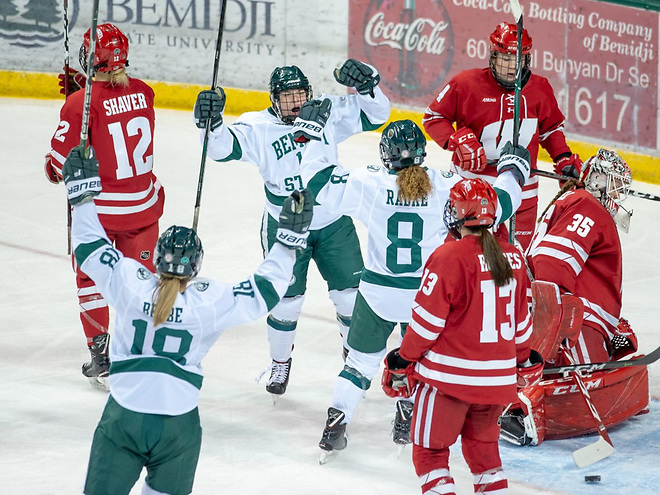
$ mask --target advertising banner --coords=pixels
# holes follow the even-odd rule
[[[557,0],[527,1],[522,0],[524,24],[533,40],[532,71],[549,79],[566,119],[566,132],[596,142],[606,141],[651,150],[658,149],[658,60],[658,13],[589,0]],[[370,62],[380,70],[385,88],[394,105],[423,110],[434,99],[451,77],[461,70],[489,66],[489,36],[499,22],[515,23],[507,0],[364,0],[350,2],[349,56]]]

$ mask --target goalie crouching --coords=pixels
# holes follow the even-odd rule
[[[632,213],[622,207],[632,180],[629,166],[613,151],[602,149],[579,169],[571,172],[575,179],[567,181],[543,214],[529,249],[526,254],[529,267],[536,281],[532,282],[533,324],[532,347],[539,350],[548,364],[559,366],[577,363],[616,361],[637,351],[637,339],[627,320],[621,318],[622,254],[617,227],[627,233]],[[595,432],[596,426],[573,376],[549,376],[546,380],[518,391],[519,404],[512,405],[501,417],[501,438],[519,445],[537,445],[545,439],[567,438]],[[605,426],[611,426],[648,410],[649,398],[648,372],[646,365],[585,374],[582,379]]]

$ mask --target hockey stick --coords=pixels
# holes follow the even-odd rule
[[[576,177],[566,176],[552,172],[536,169],[531,169],[531,173],[544,177],[550,178],[562,181],[567,181],[575,178]],[[632,196],[654,201],[660,201],[660,196],[654,195],[653,194],[636,191],[637,190],[628,189],[628,194]]]
[[[205,127],[199,176],[198,180],[197,191],[192,228],[193,230],[197,231],[198,222],[201,203],[201,198],[207,151],[209,135],[211,123],[211,119],[208,119]],[[215,52],[214,64],[211,90],[215,90],[217,81],[222,40],[227,0],[223,0],[222,4],[217,37]]]
[[[604,424],[597,410],[594,405],[590,394],[579,372],[572,371],[571,376],[578,387],[596,426],[599,438],[596,442],[576,450],[572,454],[575,464],[580,468],[588,466],[609,456],[614,452],[614,447]],[[571,364],[575,363],[567,348],[563,344],[560,348]]]
[[[660,359],[660,346],[650,353],[638,358],[634,359],[596,363],[576,364],[554,367],[544,368],[543,375],[560,374],[564,374],[572,372],[577,372],[581,374],[589,374],[598,371],[604,371],[635,366],[645,366],[653,363]]]
[[[65,101],[68,97],[69,93],[69,69],[70,55],[69,51],[68,8],[68,0],[64,0],[63,5],[64,43],[65,53],[64,70],[65,76],[64,83]],[[67,223],[67,255],[70,255],[72,251],[72,239],[71,235],[72,221],[71,205],[67,197],[66,203]]]
[[[519,0],[510,0],[511,10],[517,25],[516,66],[516,74],[514,94],[513,146],[517,147],[519,142],[520,126],[520,104],[522,76],[522,45],[523,23],[523,14]],[[516,245],[516,240],[515,230],[516,222],[515,213],[514,211],[509,220],[509,243]]]
[[[94,61],[98,15],[99,0],[94,0],[93,9],[92,26],[90,32],[90,46],[88,55],[87,76],[85,87],[81,133],[80,135],[81,139],[80,146],[85,147],[85,158],[89,157],[88,145],[89,129],[89,118],[91,106],[92,80],[94,69]]]

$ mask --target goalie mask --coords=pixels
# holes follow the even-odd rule
[[[197,275],[201,267],[204,251],[200,240],[194,230],[186,227],[172,225],[160,237],[157,242],[155,250],[154,262],[156,270],[158,274],[168,274],[174,276],[185,278],[191,278]]]
[[[413,165],[420,165],[424,162],[425,154],[426,139],[420,128],[412,120],[402,120],[390,123],[382,132],[379,148],[381,161],[390,170],[400,170]]]
[[[275,68],[271,74],[269,86],[270,92],[270,98],[273,110],[278,117],[285,123],[291,125],[297,116],[303,104],[313,98],[313,91],[308,79],[304,74],[301,69],[294,65]]]
[[[94,63],[93,72],[111,72],[128,67],[128,58],[129,44],[128,39],[115,25],[108,23],[97,26],[96,37],[94,48]],[[79,51],[79,59],[80,65],[84,72],[88,72],[88,63],[90,44],[90,29],[84,35],[83,42]]]
[[[490,36],[491,47],[489,63],[492,75],[500,85],[506,89],[510,90],[515,88],[516,72],[517,32],[517,25],[510,23],[502,23],[498,25]],[[527,30],[523,28],[522,39],[522,69],[521,88],[525,85],[531,74],[529,67],[531,59],[532,38],[528,34]]]
[[[583,165],[580,179],[586,190],[596,197],[612,216],[616,223],[624,232],[628,232],[632,211],[628,211],[621,206],[627,197],[629,188],[632,182],[632,178],[630,168],[622,158],[614,151],[599,149],[596,155],[592,157]]]
[[[457,183],[451,188],[445,207],[443,219],[446,227],[455,239],[461,239],[461,226],[476,227],[482,226],[492,227],[495,222],[498,201],[496,192],[490,184],[482,179],[464,179]]]

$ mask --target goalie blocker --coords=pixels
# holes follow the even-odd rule
[[[534,386],[522,388],[518,391],[519,403],[511,406],[501,417],[501,438],[517,445],[538,445],[545,439],[558,439],[585,435],[597,431],[594,422],[575,380],[572,376],[559,376],[544,380]],[[572,343],[577,339],[582,325],[582,304],[579,298],[568,294],[560,295],[557,285],[547,282],[534,281],[532,285],[534,333],[531,338],[532,346],[540,350],[546,361],[554,361],[562,358],[558,354],[559,345],[565,341]],[[637,414],[648,412],[649,398],[649,383],[647,366],[621,368],[582,375],[582,379],[588,390],[594,405],[606,427],[620,423]],[[625,320],[621,320],[628,339],[636,344],[633,332]],[[619,359],[626,354],[612,345],[615,358]]]

